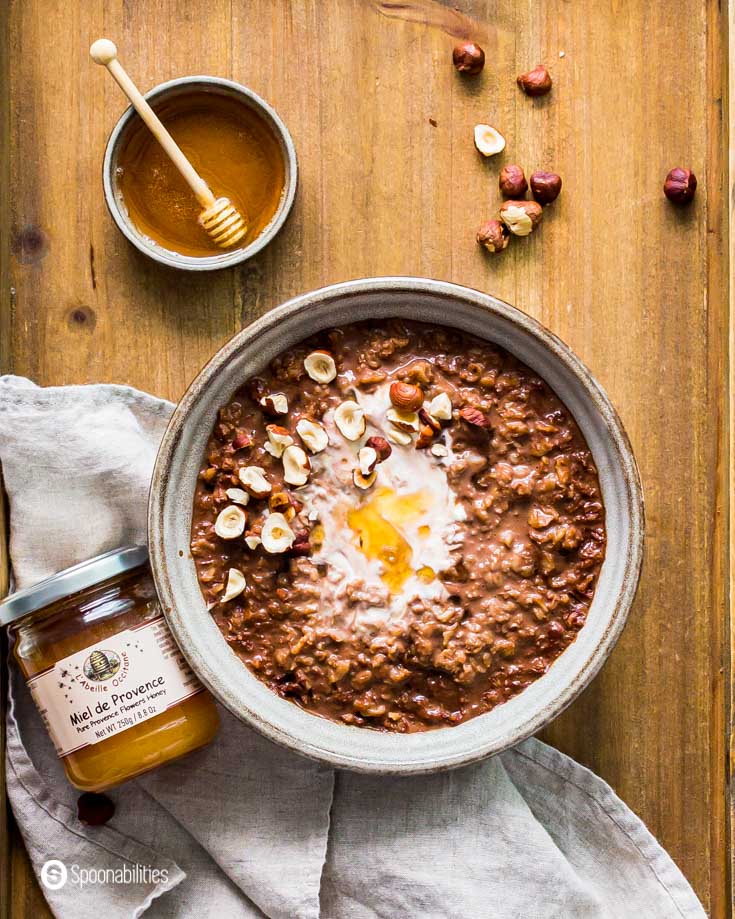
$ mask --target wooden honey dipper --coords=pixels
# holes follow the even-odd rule
[[[106,67],[159,143],[188,184],[203,209],[199,221],[216,245],[222,248],[230,248],[242,239],[247,231],[247,225],[243,217],[227,197],[216,198],[207,184],[196,171],[119,62],[117,58],[117,48],[110,39],[97,39],[90,48],[90,55],[95,62]]]

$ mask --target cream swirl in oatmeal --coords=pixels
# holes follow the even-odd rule
[[[453,551],[461,545],[464,531],[458,525],[467,515],[447,479],[446,469],[455,457],[450,450],[441,458],[424,451],[396,447],[379,466],[378,480],[366,496],[357,492],[352,478],[361,445],[372,435],[390,435],[386,414],[391,407],[388,383],[383,383],[370,394],[356,390],[352,395],[365,412],[366,434],[359,442],[345,440],[334,423],[334,409],[327,412],[322,420],[330,438],[330,448],[313,459],[311,480],[299,494],[313,520],[322,522],[323,539],[312,555],[314,563],[327,565],[319,616],[336,624],[358,627],[389,622],[405,614],[411,600],[438,601],[447,599],[448,593],[438,574],[454,565]]]

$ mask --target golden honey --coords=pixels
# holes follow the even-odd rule
[[[192,165],[217,197],[227,197],[244,218],[248,228],[246,236],[235,247],[242,248],[257,238],[274,216],[280,203],[285,183],[285,164],[279,140],[261,115],[242,102],[219,93],[192,91],[153,105],[157,114]],[[210,237],[199,223],[201,207],[186,182],[142,121],[137,118],[117,156],[116,183],[131,221],[140,232],[164,248],[185,256],[202,257],[221,255],[223,251]]]
[[[381,578],[392,593],[397,593],[413,573],[412,560],[413,553],[410,545],[401,532],[401,527],[423,516],[431,505],[431,495],[421,491],[400,496],[391,488],[380,488],[371,499],[346,513],[348,525],[358,537],[360,548],[367,559],[380,561],[382,567]],[[424,580],[431,580],[433,576],[431,569],[422,568],[420,575]],[[418,529],[421,536],[429,535],[429,526],[423,526]]]
[[[0,606],[0,615],[14,637],[14,655],[26,679],[72,785],[86,791],[103,791],[188,753],[212,741],[219,727],[219,717],[213,700],[188,667],[175,644],[162,615],[148,567],[146,563],[65,596],[14,621],[11,603],[21,597],[19,593]]]

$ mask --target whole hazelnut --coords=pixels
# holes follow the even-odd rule
[[[310,542],[310,535],[308,531],[304,530],[295,533],[294,540],[289,551],[291,555],[298,556],[307,556],[311,554],[312,548]]]
[[[671,169],[667,176],[663,187],[664,193],[671,202],[679,205],[688,204],[694,197],[697,186],[697,180],[695,174],[690,170],[679,167]]]
[[[485,61],[485,54],[483,49],[478,45],[473,42],[464,42],[455,46],[453,53],[453,63],[458,72],[470,75],[478,75],[483,69]]]
[[[562,181],[560,176],[554,173],[539,171],[535,171],[530,178],[530,183],[532,194],[535,200],[541,204],[548,204],[554,201],[558,196],[562,187]]]
[[[526,193],[528,189],[528,184],[522,168],[517,165],[506,165],[501,169],[499,177],[499,187],[501,192],[505,197],[512,198],[522,198]]]
[[[546,95],[552,89],[552,79],[546,67],[539,63],[534,69],[517,77],[517,83],[522,90],[528,95],[534,97]]]
[[[423,405],[424,395],[420,387],[416,385],[400,381],[396,381],[391,384],[389,391],[389,398],[394,407],[404,412],[417,412],[419,408]]]
[[[509,241],[509,233],[506,227],[498,220],[490,220],[483,224],[477,232],[477,242],[485,248],[489,253],[497,253],[507,248]]]
[[[500,219],[515,236],[527,236],[533,231],[541,220],[543,213],[542,208],[536,201],[508,200],[500,207]]]

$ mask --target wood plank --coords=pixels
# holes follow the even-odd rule
[[[733,318],[730,306],[733,263],[730,258],[729,207],[721,205],[729,200],[729,144],[732,136],[729,104],[729,71],[728,10],[711,3],[708,9],[708,31],[712,37],[707,50],[708,127],[707,132],[708,185],[707,236],[707,304],[713,295],[721,307],[708,313],[710,341],[723,343],[721,347],[712,348],[708,355],[709,388],[718,405],[718,414],[714,424],[716,466],[710,473],[714,491],[712,524],[712,601],[715,609],[721,612],[721,632],[711,649],[711,669],[717,676],[712,684],[710,701],[712,713],[710,771],[712,795],[710,834],[711,916],[732,915],[732,851],[729,847],[729,827],[732,816],[732,797],[727,772],[729,745],[732,730],[729,681],[730,641],[732,635],[731,596],[729,580],[731,543],[730,476],[732,433],[729,410],[732,391],[728,386],[733,352],[728,346],[728,335]]]
[[[0,374],[10,370],[10,337],[11,319],[10,302],[10,196],[4,193],[0,198],[0,296],[2,300],[0,307]],[[4,138],[0,145],[0,187],[6,189],[10,188],[10,149],[7,140],[9,136],[9,49],[8,45],[9,29],[9,8],[7,4],[0,4],[0,137]],[[9,919],[11,912],[11,871],[10,814],[5,789],[5,769],[0,767],[0,919]],[[5,500],[0,469],[0,599],[6,595],[8,586],[7,518]],[[5,664],[7,649],[6,638],[2,633],[0,642],[0,765],[5,763],[5,723],[7,670]]]
[[[544,735],[609,781],[670,851],[713,916],[728,914],[725,754],[728,683],[727,592],[727,339],[729,283],[727,258],[726,72],[727,5],[681,0],[673,17],[668,1],[461,0],[457,9],[429,0],[399,4],[348,0],[331,5],[312,0],[188,0],[112,0],[104,4],[11,0],[9,7],[9,119],[13,306],[4,283],[2,308],[13,369],[43,384],[113,379],[176,399],[204,360],[243,323],[291,295],[332,281],[374,274],[425,274],[488,290],[533,314],[568,341],[606,387],[628,427],[643,474],[649,523],[645,571],[629,625],[616,651],[592,686]],[[115,38],[129,71],[143,87],[194,71],[233,77],[249,85],[275,105],[293,132],[300,158],[301,185],[294,213],[278,241],[237,271],[187,278],[149,263],[121,240],[103,205],[99,172],[105,141],[124,104],[115,85],[86,61],[89,42],[103,33]],[[564,190],[537,233],[494,260],[484,257],[474,244],[475,228],[496,209],[498,165],[515,160],[529,169],[554,168],[564,177]],[[485,45],[489,66],[476,82],[458,79],[448,60],[456,34],[478,36]],[[690,165],[701,180],[695,204],[677,211],[661,197],[662,177],[675,164]],[[547,61],[556,79],[551,97],[534,102],[518,93],[514,76],[539,60]],[[472,126],[485,119],[499,126],[509,142],[503,159],[481,162],[472,145]]]
[[[735,285],[731,282],[735,269],[735,202],[731,191],[735,188],[735,147],[732,142],[725,147],[730,151],[727,166],[729,179],[727,187],[731,192],[728,196],[729,238],[729,272],[730,276],[729,297],[729,402],[727,415],[729,422],[729,436],[725,439],[730,451],[729,460],[729,522],[730,526],[729,543],[729,632],[730,636],[728,673],[730,681],[727,703],[725,737],[729,754],[726,767],[729,794],[728,823],[728,840],[730,857],[728,864],[730,875],[729,882],[730,904],[731,910],[735,910],[735,877],[732,864],[732,854],[735,850],[735,795],[732,787],[735,777],[735,623],[733,619],[733,599],[735,595],[735,535],[732,530],[735,519],[735,450],[732,439],[735,428]],[[735,47],[735,3],[728,3],[728,10],[728,87],[726,112],[730,139],[735,138]]]
[[[11,853],[10,836],[12,819],[5,790],[5,768],[0,770],[0,919],[8,919],[11,915],[10,909],[11,895]],[[5,721],[7,686],[7,670],[5,663],[7,652],[7,642],[4,628],[0,637],[0,716],[2,720],[0,727],[0,763],[5,764]],[[8,563],[5,495],[2,486],[2,479],[0,474],[0,598],[6,597],[8,587]]]
[[[0,771],[0,918],[7,919],[10,915],[11,877],[10,816],[5,788],[5,768]],[[5,763],[5,720],[7,685],[7,670],[5,663],[7,652],[7,642],[4,633],[0,638],[0,656],[2,660],[0,667],[0,716],[2,723],[0,730],[0,763]],[[0,598],[6,596],[7,592],[8,558],[7,551],[5,501],[0,477]]]

